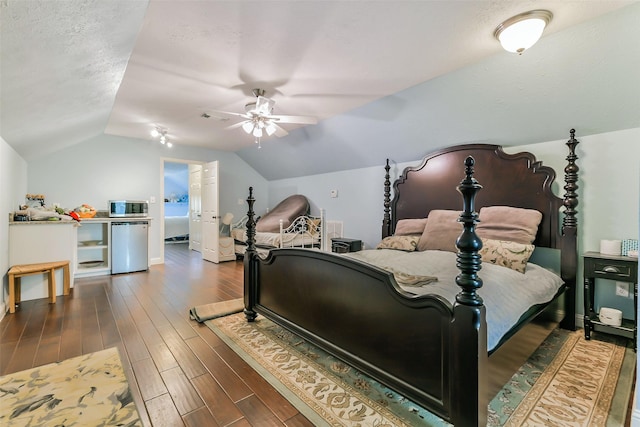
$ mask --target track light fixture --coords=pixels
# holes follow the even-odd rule
[[[167,135],[168,130],[163,128],[157,127],[153,129],[152,129],[150,133],[153,138],[158,138],[159,136],[159,140],[162,145],[165,145],[170,148],[174,145],[169,141],[169,139]]]

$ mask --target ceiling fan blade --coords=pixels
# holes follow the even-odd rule
[[[238,128],[243,126],[249,120],[245,120],[231,125],[224,128],[226,130],[230,130]]]
[[[307,124],[317,124],[317,119],[314,117],[301,116],[281,115],[274,115],[267,117],[271,120],[281,123]]]
[[[202,117],[208,118],[211,117],[215,117],[220,118],[220,116],[242,117],[246,119],[250,119],[251,117],[246,114],[242,113],[238,113],[222,111],[216,111],[211,111],[203,113]],[[210,117],[206,117],[205,114],[209,116]]]
[[[288,135],[288,133],[286,130],[279,126],[275,123],[272,122],[276,130],[273,134],[277,137],[282,137]]]

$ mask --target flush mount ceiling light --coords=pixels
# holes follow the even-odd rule
[[[173,144],[168,140],[167,133],[168,131],[169,130],[157,127],[150,131],[151,137],[155,138],[159,137],[159,140],[161,144],[165,145],[170,148],[171,148]]]
[[[534,45],[540,38],[545,28],[551,20],[554,14],[547,10],[534,10],[519,14],[506,20],[497,27],[494,32],[494,37],[499,40],[504,49],[510,52],[521,54],[527,49]]]

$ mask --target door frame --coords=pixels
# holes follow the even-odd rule
[[[164,176],[165,162],[203,165],[207,163],[205,162],[193,160],[178,159],[166,157],[160,157],[160,193],[159,197],[160,209],[160,217],[158,221],[160,229],[160,248],[159,252],[160,256],[160,264],[164,264],[165,260],[165,227],[164,188]],[[189,187],[189,197],[191,196]]]

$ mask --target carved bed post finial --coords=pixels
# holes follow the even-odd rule
[[[568,163],[564,170],[565,170],[565,184],[564,188],[566,192],[564,198],[565,214],[563,220],[563,227],[577,227],[577,220],[576,216],[577,212],[576,208],[578,204],[578,199],[577,190],[579,187],[577,183],[578,179],[578,174],[579,168],[576,163],[578,157],[575,153],[575,149],[579,141],[575,139],[575,129],[570,129],[570,138],[566,144],[569,148],[569,154],[566,159]]]
[[[253,207],[255,200],[253,196],[253,187],[249,187],[249,195],[247,199],[248,206],[248,210],[247,215],[248,219],[246,224],[247,230],[247,251],[256,251],[255,242],[255,229],[256,223],[254,218],[255,214]]]
[[[390,170],[389,159],[386,159],[385,173],[384,190],[384,211],[382,233],[382,238],[392,235],[391,224],[390,210],[391,200],[390,195],[391,193],[390,188],[391,184],[390,179]]]
[[[463,290],[456,295],[456,300],[459,304],[477,306],[484,304],[482,298],[477,294],[477,290],[483,285],[482,279],[476,274],[481,268],[481,257],[478,252],[482,247],[482,242],[475,232],[475,225],[478,221],[478,215],[475,211],[475,198],[477,193],[482,187],[473,176],[475,160],[470,156],[465,159],[465,177],[457,188],[463,197],[463,210],[458,220],[463,223],[463,231],[456,241],[456,245],[458,249],[457,264],[460,274],[456,276],[456,282]]]
[[[575,293],[578,261],[577,242],[577,228],[578,224],[577,215],[578,196],[577,192],[578,186],[578,178],[579,168],[576,163],[577,157],[575,150],[579,141],[575,139],[575,129],[570,129],[570,138],[566,144],[569,148],[569,153],[566,159],[567,163],[565,169],[565,183],[564,188],[566,192],[563,201],[563,205],[565,208],[563,220],[561,237],[562,241],[561,262],[561,276],[570,291],[565,293],[565,312],[569,313],[563,317],[561,324],[562,329],[576,330],[575,309]]]
[[[248,207],[246,229],[247,227],[247,248],[244,255],[244,313],[248,323],[253,321],[257,318],[257,313],[254,309],[257,302],[257,279],[256,275],[257,267],[254,265],[257,261],[257,254],[255,244],[255,229],[256,223],[254,217],[255,213],[253,207],[255,200],[253,196],[253,187],[249,187],[249,195],[247,199]]]
[[[454,381],[453,394],[458,396],[452,404],[452,424],[459,425],[478,426],[487,424],[487,380],[488,364],[486,310],[482,299],[477,292],[483,285],[482,279],[477,274],[481,267],[481,257],[478,252],[482,247],[482,242],[475,232],[475,225],[478,221],[478,215],[475,211],[475,197],[482,187],[473,176],[475,160],[469,155],[465,160],[465,177],[457,188],[463,198],[463,210],[458,220],[463,223],[463,231],[455,242],[458,249],[456,266],[461,271],[456,277],[456,283],[462,290],[457,295],[453,310],[452,335],[452,368],[456,373],[458,378],[465,378],[465,381]]]

